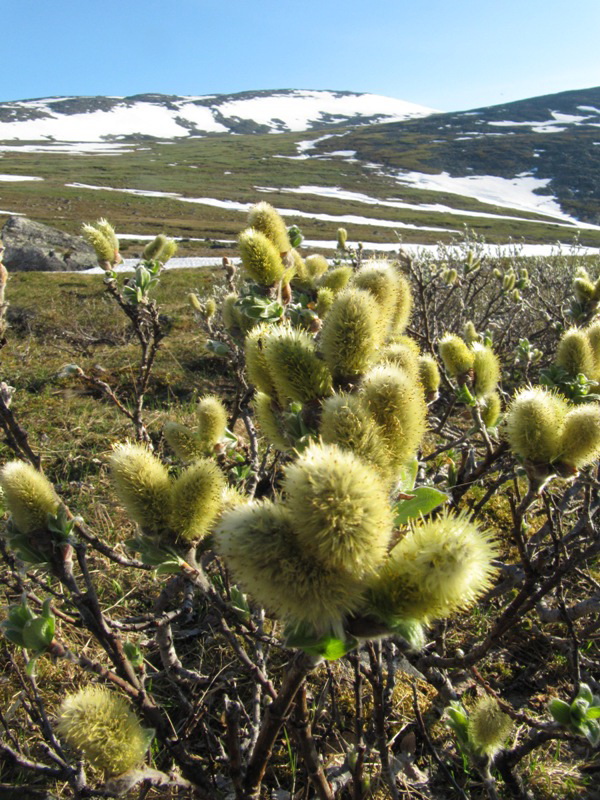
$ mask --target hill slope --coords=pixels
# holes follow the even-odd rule
[[[64,140],[0,140],[0,218],[18,212],[74,232],[83,221],[105,216],[113,221],[122,235],[140,237],[160,230],[187,240],[186,253],[230,252],[249,206],[260,198],[270,201],[291,223],[298,223],[314,246],[332,246],[338,226],[348,227],[350,238],[374,247],[397,247],[398,240],[420,243],[448,241],[468,226],[493,243],[519,239],[529,243],[570,242],[579,233],[581,243],[600,246],[600,89],[587,89],[470,111],[441,114],[386,98],[342,92],[275,91],[197,99],[148,95],[135,98],[68,98],[0,105],[0,137],[38,128],[38,135],[50,136],[48,125],[58,125]],[[217,113],[239,130],[199,134],[199,115],[194,128],[186,128],[176,119],[188,106],[218,122]],[[126,134],[123,119],[144,107],[164,115],[175,132],[171,138],[156,138],[157,131],[140,116],[134,133]],[[264,125],[270,133],[239,133],[243,125],[256,129]],[[99,118],[107,125],[93,128]],[[383,117],[396,122],[372,122]]]

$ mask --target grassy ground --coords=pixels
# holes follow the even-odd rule
[[[371,168],[327,155],[326,149],[318,159],[295,160],[297,140],[311,138],[311,134],[217,136],[170,143],[144,143],[121,155],[73,155],[49,153],[4,152],[2,159],[3,173],[41,177],[43,181],[2,183],[2,210],[21,213],[72,232],[78,232],[82,220],[93,220],[100,215],[110,219],[120,232],[148,234],[160,229],[170,235],[204,239],[185,248],[200,255],[209,252],[213,240],[234,239],[243,222],[242,212],[180,201],[171,197],[147,197],[69,186],[75,184],[176,193],[188,198],[208,198],[249,203],[265,198],[279,207],[335,216],[354,215],[399,222],[398,231],[406,242],[432,243],[452,237],[442,229],[461,231],[465,223],[492,242],[507,242],[510,238],[530,242],[572,241],[574,232],[532,212],[517,212],[524,221],[504,219],[516,214],[509,209],[494,207],[466,197],[405,187]],[[273,187],[298,187],[304,185],[339,187],[383,199],[388,198],[412,203],[443,204],[458,209],[498,214],[497,220],[426,210],[397,209],[332,198],[280,192]],[[288,222],[300,224],[307,238],[334,240],[340,222],[289,218]],[[353,134],[359,147],[364,147],[366,161],[375,160],[381,146],[381,160],[388,161],[389,142],[385,138],[386,125],[363,144],[364,134]],[[393,238],[393,228],[353,223],[349,236],[355,241],[386,242]],[[407,166],[400,154],[410,154],[411,169],[420,169],[419,144],[410,133],[393,158],[388,166]],[[599,232],[582,231],[581,242],[592,246],[600,244]],[[329,139],[323,144],[330,149],[346,148],[346,137]],[[401,229],[401,223],[441,229],[432,231]],[[256,187],[270,187],[268,194]],[[422,168],[431,172],[431,165]]]
[[[66,501],[110,544],[121,542],[133,532],[109,486],[106,464],[112,444],[133,434],[130,424],[108,403],[75,380],[56,377],[65,364],[77,364],[112,384],[126,402],[136,363],[137,347],[113,302],[105,294],[100,276],[23,273],[11,275],[7,295],[10,302],[8,344],[2,351],[2,379],[17,389],[12,407],[31,434],[31,441]],[[194,289],[202,296],[223,278],[221,270],[196,270],[171,270],[163,275],[156,296],[170,330],[158,354],[146,405],[146,422],[159,453],[164,454],[160,431],[167,418],[189,423],[196,397],[215,390],[229,397],[233,388],[228,364],[205,353],[203,335],[185,296]],[[565,693],[565,657],[551,650],[526,619],[511,631],[500,658],[489,658],[479,666],[484,677],[494,684],[511,687],[511,702],[542,714],[549,696]],[[580,768],[589,753],[585,748],[554,742],[528,758],[524,772],[537,800],[596,798],[590,775]],[[102,595],[114,615],[146,613],[160,589],[161,579],[107,566],[100,556],[92,556],[92,567]],[[323,717],[322,725],[340,731],[328,763],[337,763],[354,744],[352,728],[353,700],[351,685],[352,669],[342,660],[312,678],[308,689],[315,706],[335,687],[337,718]],[[493,605],[456,618],[449,625],[436,628],[435,635],[450,648],[469,646],[488,632],[497,608]],[[447,732],[431,710],[432,688],[417,682],[417,698],[435,746],[453,766],[456,778],[462,785],[466,778]],[[197,637],[183,643],[181,652],[213,675],[226,671],[232,663],[232,650],[210,639]],[[79,671],[41,659],[38,674],[49,707],[54,709],[66,690],[84,681]],[[401,681],[396,691],[392,729],[399,735],[414,718],[413,697],[408,680]],[[282,789],[291,790],[296,780],[294,753],[281,739],[274,754],[275,773]],[[223,736],[220,700],[208,692],[193,700],[205,704],[203,723],[215,736]],[[0,700],[9,708],[20,690],[10,676],[11,664],[6,650],[0,657]],[[507,503],[500,498],[490,506],[489,523],[505,536],[510,524]],[[424,775],[435,767],[427,750],[421,748],[417,762]],[[73,648],[95,654],[82,631],[72,642]],[[27,779],[8,770],[0,773],[0,780],[15,785]],[[421,793],[418,782],[407,785],[405,797],[413,799],[432,796]],[[157,673],[156,696],[168,698],[170,686]],[[158,673],[159,658],[148,641],[148,668]],[[372,697],[365,683],[365,721],[372,712]],[[8,447],[0,443],[0,462],[12,458]],[[483,791],[475,779],[471,798],[483,798]],[[437,785],[433,797],[446,798],[444,785]],[[55,786],[56,797],[68,797],[67,789]],[[4,589],[6,600],[14,601],[17,593]],[[202,620],[210,615],[208,609],[198,611]],[[380,790],[373,797],[384,798]]]

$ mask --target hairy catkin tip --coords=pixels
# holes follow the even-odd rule
[[[456,515],[446,512],[435,519],[415,525],[393,550],[372,585],[370,599],[375,609],[384,619],[405,618],[423,621],[447,617],[461,609],[469,608],[490,587],[495,570],[491,563],[497,555],[497,547],[490,533],[479,529],[464,513]]]
[[[4,465],[0,471],[0,485],[4,494],[5,503],[12,516],[14,524],[21,534],[29,534],[46,528],[48,514],[55,514],[58,508],[59,502],[53,487],[46,477],[31,465],[21,461],[12,461]]]
[[[315,444],[306,449],[295,463],[286,468],[283,483],[286,504],[301,548],[324,565],[345,571],[357,577],[374,570],[382,561],[391,535],[393,520],[385,486],[376,472],[351,452],[334,445]]]
[[[496,699],[487,695],[479,699],[474,709],[470,712],[468,720],[468,736],[471,744],[477,752],[490,758],[494,757],[502,748],[513,728],[513,723],[510,717],[501,710]]]
[[[248,221],[251,227],[265,235],[275,247],[278,253],[284,253],[289,251],[291,247],[286,225],[279,213],[268,203],[263,201],[253,206],[250,211]]]
[[[168,527],[172,505],[171,488],[167,469],[145,446],[128,443],[116,446],[110,460],[111,473],[117,494],[131,518],[145,530],[150,532],[159,533]]]
[[[538,464],[550,464],[560,455],[566,415],[569,409],[568,403],[560,396],[542,387],[531,387],[522,390],[515,395],[506,415],[506,437],[513,452],[522,458]]]
[[[152,730],[143,728],[125,700],[100,686],[89,686],[65,698],[58,711],[57,731],[59,735],[67,744],[83,754],[92,766],[103,771],[108,775],[119,775],[139,765],[144,759],[154,733]]]

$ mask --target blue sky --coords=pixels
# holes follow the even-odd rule
[[[600,85],[600,0],[395,0],[305,0],[301,3],[288,0],[170,0],[102,0],[4,0],[0,5],[2,27],[0,101],[70,95],[127,95],[150,92],[197,95],[280,88],[352,90],[387,95],[445,111],[465,109],[567,90]]]

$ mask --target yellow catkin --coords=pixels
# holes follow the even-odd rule
[[[307,622],[320,631],[335,629],[340,630],[343,615],[357,609],[361,602],[360,583],[347,574],[326,566],[313,558],[298,543],[290,511],[278,504],[262,502],[235,508],[223,516],[215,535],[215,547],[224,559],[236,582],[258,602],[290,624]]]
[[[538,464],[551,464],[562,452],[562,437],[567,413],[569,409],[568,403],[560,396],[542,387],[532,387],[524,389],[517,393],[507,411],[505,430],[509,444],[514,453],[522,458]]]
[[[491,563],[497,555],[497,548],[489,532],[482,531],[470,521],[467,514],[445,513],[433,520],[416,524],[392,551],[370,588],[369,599],[373,607],[381,617],[391,623],[395,619],[416,619],[424,622],[447,617],[461,609],[469,608],[490,587],[495,570]]]
[[[12,516],[13,523],[20,533],[27,534],[46,529],[48,514],[56,514],[59,502],[53,487],[47,478],[31,465],[21,461],[13,461],[5,464],[0,471],[0,485],[4,494],[5,503]]]
[[[288,252],[291,248],[288,233],[285,223],[279,213],[267,202],[260,202],[250,209],[248,221],[250,226],[265,235],[272,243],[280,254]]]
[[[100,686],[89,686],[74,694],[67,695],[59,709],[56,728],[61,739],[76,750],[82,753],[92,766],[103,771],[110,776],[120,775],[140,765],[144,759],[154,733],[152,730],[143,728],[125,700]]]
[[[315,444],[306,449],[295,462],[286,468],[283,483],[285,506],[289,510],[301,549],[326,566],[342,570],[357,576],[374,570],[382,561],[392,532],[392,516],[387,497],[387,489],[374,470],[354,454],[335,445]]]
[[[110,460],[111,473],[117,494],[132,519],[139,524],[145,532],[160,533],[169,527],[172,504],[171,488],[167,469],[148,449],[141,445],[128,443],[116,446]]]

